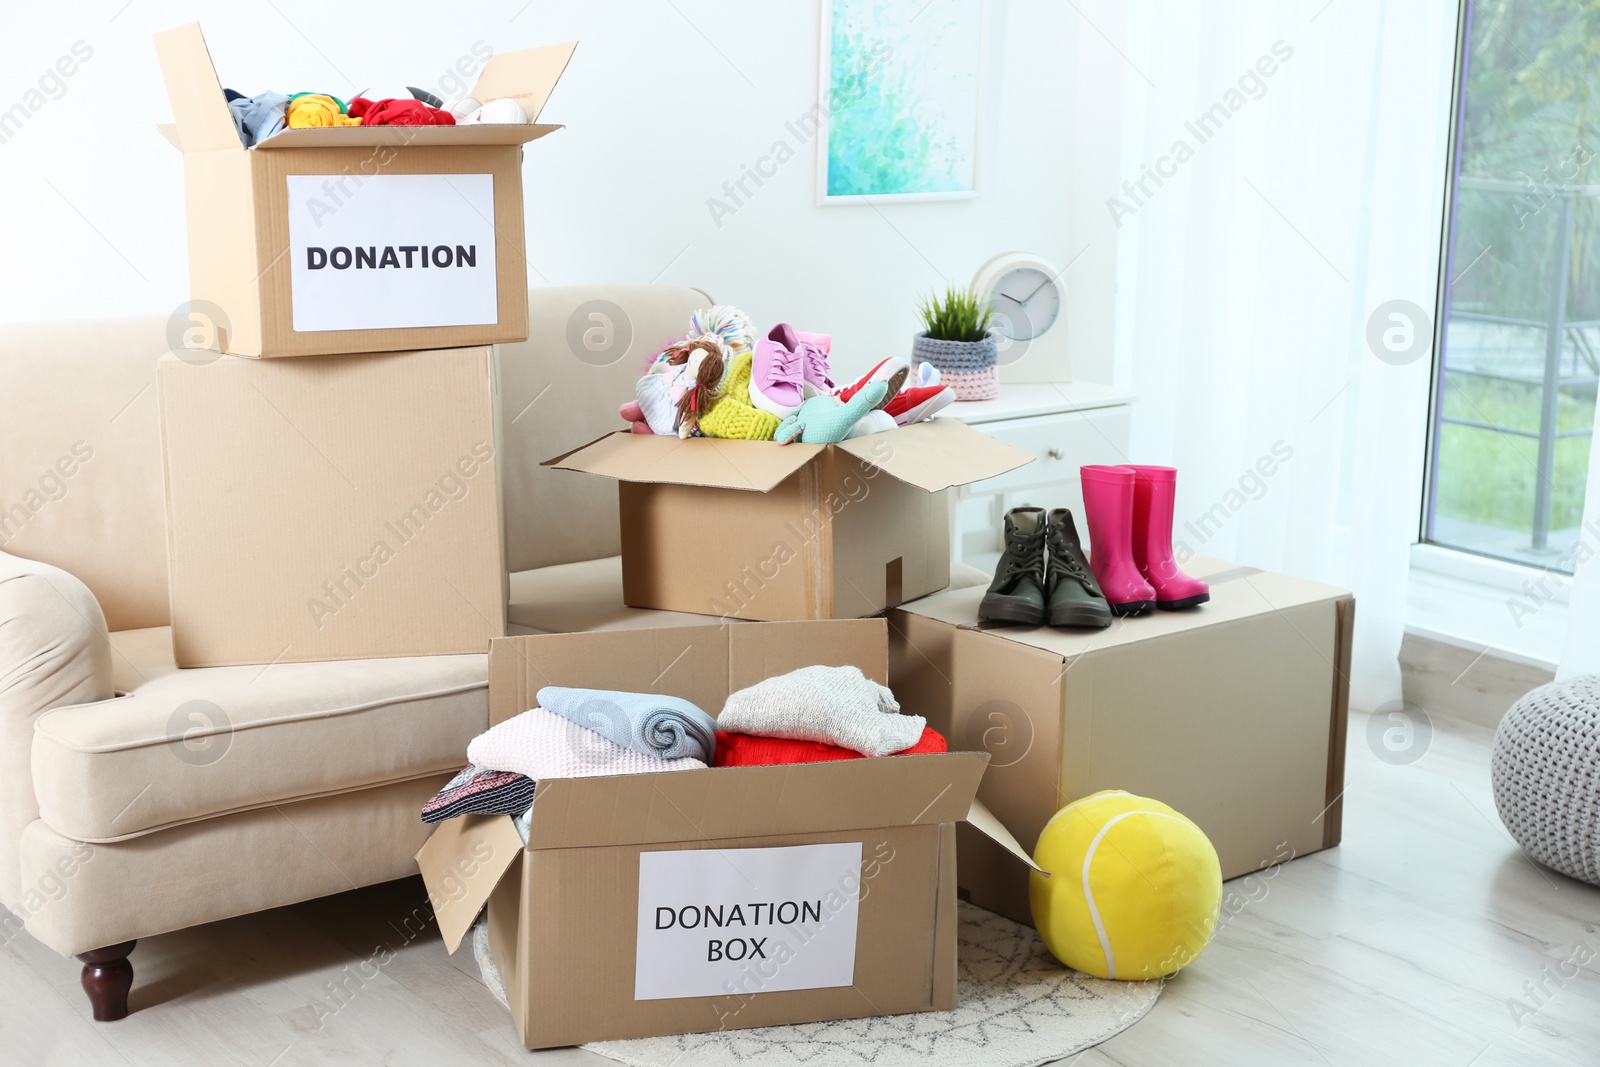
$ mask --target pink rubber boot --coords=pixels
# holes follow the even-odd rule
[[[1091,568],[1114,615],[1132,615],[1150,610],[1156,604],[1156,591],[1141,575],[1135,562],[1133,545],[1135,484],[1134,469],[1123,466],[1087,465],[1080,468],[1084,505],[1091,546]]]
[[[1171,467],[1134,465],[1134,475],[1132,556],[1140,573],[1155,590],[1156,609],[1172,611],[1193,607],[1209,600],[1209,586],[1204,582],[1190,577],[1181,570],[1175,559],[1172,544],[1176,471]]]

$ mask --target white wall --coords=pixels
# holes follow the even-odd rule
[[[817,0],[759,3],[718,0],[636,0],[358,5],[279,0],[273,5],[154,0],[15,6],[0,16],[0,111],[12,107],[80,40],[93,54],[0,149],[0,194],[7,206],[0,285],[0,321],[169,313],[187,297],[181,158],[153,129],[171,116],[150,38],[154,32],[198,17],[224,85],[244,91],[317,89],[343,96],[377,81],[434,85],[480,39],[500,51],[576,38],[583,42],[543,117],[570,127],[528,147],[525,181],[533,283],[668,282],[696,285],[746,309],[760,324],[787,318],[802,328],[833,332],[842,369],[862,368],[886,354],[908,354],[916,297],[948,278],[965,284],[987,256],[1018,247],[1063,264],[1083,250],[1070,273],[1068,315],[1077,378],[1110,378],[1115,243],[1104,223],[1102,181],[1092,176],[1116,156],[1072,151],[1076,124],[1113,121],[1120,60],[1068,5],[1052,0],[992,0],[978,200],[870,208],[815,207],[815,142],[809,143],[733,215],[716,224],[706,202],[770,147],[816,101],[819,21]],[[1116,8],[1107,1],[1079,7],[1115,34]],[[1072,92],[1074,70],[1083,65],[1094,92]]]

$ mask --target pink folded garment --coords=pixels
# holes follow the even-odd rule
[[[495,726],[471,741],[467,751],[468,760],[479,767],[522,774],[536,781],[559,778],[574,778],[701,769],[707,765],[695,758],[664,759],[620,746],[598,733],[545,709],[535,708]]]

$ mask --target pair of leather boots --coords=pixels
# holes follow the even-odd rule
[[[1048,513],[1037,507],[1012,508],[1005,516],[1005,548],[991,584],[979,606],[979,618],[986,621],[1066,627],[1105,628],[1112,624],[1113,612],[1083,552],[1070,510],[1056,509]]]

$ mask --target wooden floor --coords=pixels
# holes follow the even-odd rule
[[[1353,715],[1344,846],[1286,864],[1271,874],[1233,882],[1226,923],[1205,956],[1169,984],[1154,1011],[1123,1034],[1073,1060],[1079,1065],[1253,1064],[1600,1065],[1600,891],[1536,867],[1514,847],[1495,814],[1488,783],[1489,731],[1436,718],[1431,749],[1413,766],[1390,766],[1375,759],[1365,743],[1365,718]],[[0,1063],[32,1066],[80,1064],[279,1067],[319,1064],[415,1065],[419,1067],[514,1063],[599,1065],[613,1062],[572,1049],[534,1055],[520,1050],[508,1016],[480,984],[469,950],[448,958],[433,930],[406,945],[398,923],[421,899],[420,883],[410,880],[148,940],[135,951],[134,1015],[116,1024],[94,1024],[77,984],[78,967],[22,935],[0,949]]]

